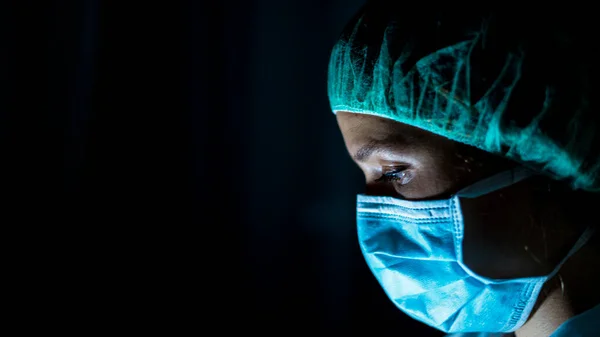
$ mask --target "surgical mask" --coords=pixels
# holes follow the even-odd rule
[[[498,174],[474,184],[446,200],[411,201],[388,197],[359,195],[357,201],[357,215],[358,235],[361,249],[368,265],[388,296],[398,308],[413,318],[447,333],[466,332],[512,332],[522,326],[528,318],[544,283],[555,275],[564,262],[580,248],[593,235],[591,228],[585,231],[567,255],[551,273],[545,276],[498,280],[477,275],[463,263],[462,243],[464,235],[464,222],[459,198],[474,198],[507,187],[533,175],[530,170],[519,168]]]

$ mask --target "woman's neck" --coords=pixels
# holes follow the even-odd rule
[[[570,318],[589,310],[600,303],[600,293],[596,287],[600,278],[600,257],[595,248],[590,245],[586,245],[566,262],[557,275],[547,285],[546,290],[539,296],[537,307],[527,322],[515,332],[516,337],[548,337],[562,324]]]
[[[562,289],[559,287],[554,287],[542,300],[541,304],[524,325],[515,332],[516,337],[548,337],[564,322],[575,315],[569,300],[567,296],[563,295]]]

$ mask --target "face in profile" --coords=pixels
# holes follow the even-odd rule
[[[370,1],[349,23],[331,53],[328,74],[328,97],[349,154],[365,177],[365,193],[356,198],[356,222],[358,243],[369,268],[393,303],[408,316],[447,333],[464,332],[516,332],[518,336],[548,336],[569,318],[598,305],[600,299],[597,284],[600,259],[593,233],[598,223],[594,204],[598,205],[598,165],[597,109],[588,93],[597,67],[587,43],[580,39],[579,27],[563,26],[564,10],[541,15],[489,8],[462,12],[458,8],[407,12],[396,1]]]
[[[443,199],[484,178],[516,166],[513,162],[414,127],[391,120],[374,116],[340,111],[336,115],[339,127],[349,154],[365,176],[366,194],[413,200]],[[463,246],[465,264],[480,275],[496,279],[546,275],[553,269],[575,241],[579,232],[566,225],[569,221],[562,212],[560,200],[548,196],[546,185],[539,189],[539,179],[531,179],[475,199],[460,200],[465,222],[465,234]],[[537,213],[543,213],[543,220],[537,219]],[[543,222],[542,226],[534,222]]]

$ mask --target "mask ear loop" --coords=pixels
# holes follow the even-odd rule
[[[513,169],[505,171],[484,179],[473,184],[459,191],[456,195],[463,198],[475,198],[501,189],[510,186],[535,175],[537,175],[537,173],[531,170],[521,166],[520,166]]]
[[[559,263],[551,273],[546,278],[550,279],[556,275],[560,269],[568,259],[576,253],[580,248],[584,246],[595,233],[595,228],[590,226],[584,231],[576,242],[567,254]],[[562,284],[562,277],[561,280],[561,286]]]

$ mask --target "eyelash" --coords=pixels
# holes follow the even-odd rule
[[[383,173],[381,177],[375,180],[375,182],[395,182],[400,181],[406,177],[404,175],[400,176],[397,175],[400,174],[406,174],[405,168],[399,168],[389,172]]]

